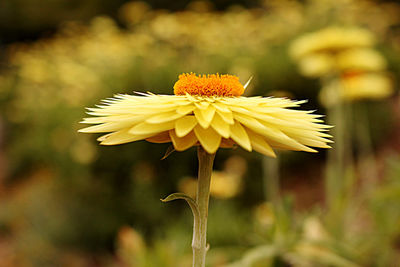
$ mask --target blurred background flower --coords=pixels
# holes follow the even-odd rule
[[[199,73],[227,73],[238,75],[244,84],[250,75],[254,77],[245,95],[276,95],[309,100],[303,110],[317,109],[320,115],[337,102],[337,93],[354,108],[345,115],[349,121],[347,129],[352,148],[351,156],[360,160],[357,166],[345,171],[352,174],[343,186],[344,193],[335,207],[343,215],[337,216],[327,198],[333,186],[324,187],[325,154],[281,153],[279,169],[282,205],[277,207],[268,202],[262,171],[262,155],[246,153],[240,149],[219,151],[215,162],[208,237],[212,248],[209,257],[209,266],[227,266],[238,262],[244,266],[281,266],[287,264],[302,266],[395,266],[400,260],[399,244],[400,166],[400,100],[398,94],[398,80],[400,68],[400,3],[396,1],[349,0],[189,1],[165,1],[151,0],[138,2],[93,0],[87,1],[56,1],[4,0],[0,2],[0,234],[0,266],[189,266],[191,255],[190,247],[191,215],[184,203],[165,207],[159,199],[178,189],[189,193],[197,162],[194,149],[172,154],[165,160],[160,160],[169,146],[139,142],[118,147],[97,147],[95,138],[77,133],[84,106],[92,106],[117,92],[131,94],[133,90],[169,95],[178,74],[191,71]],[[311,38],[311,45],[292,46],[299,39]],[[370,176],[371,158],[376,171],[372,180]],[[366,131],[371,142],[364,140]]]

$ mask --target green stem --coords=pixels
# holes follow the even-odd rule
[[[209,154],[199,145],[198,152],[199,167],[198,178],[198,182],[197,191],[196,202],[198,206],[199,214],[199,219],[194,221],[194,227],[192,244],[193,254],[193,267],[205,267],[205,262],[207,250],[207,246],[206,235],[207,229],[208,207],[210,192],[210,186],[213,163],[216,154]]]

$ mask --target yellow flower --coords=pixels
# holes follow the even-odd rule
[[[275,217],[274,210],[271,203],[263,203],[261,204],[256,206],[253,211],[256,223],[257,223],[261,226],[265,227],[270,226],[274,223],[276,218]]]
[[[343,88],[342,94],[344,98],[350,100],[354,100],[366,98],[373,99],[379,99],[388,97],[393,92],[392,85],[390,78],[382,74],[376,73],[372,73],[368,74],[361,74],[348,77],[342,80]]]
[[[344,71],[349,71],[353,70],[362,71],[383,71],[386,67],[386,62],[384,58],[380,53],[375,50],[368,48],[358,48],[356,49],[350,49],[342,52],[337,55],[336,63],[339,70]]]
[[[348,73],[341,78],[332,82],[321,90],[319,97],[322,104],[327,107],[337,104],[340,100],[349,101],[355,101],[363,99],[381,99],[390,96],[393,92],[392,82],[389,77],[381,73],[359,73]]]
[[[290,48],[290,53],[293,58],[298,59],[314,53],[330,53],[332,54],[348,49],[372,46],[374,43],[374,36],[367,30],[359,28],[333,27],[329,27],[318,31],[304,35],[294,41]]]
[[[209,153],[215,153],[219,147],[231,147],[236,144],[249,151],[255,150],[265,155],[275,157],[274,149],[297,150],[311,152],[317,152],[310,147],[328,148],[329,139],[330,135],[324,133],[330,126],[322,124],[321,116],[308,111],[294,110],[289,108],[297,107],[305,101],[293,101],[288,99],[267,97],[246,97],[240,96],[246,88],[239,81],[238,77],[230,75],[219,75],[197,76],[193,74],[182,74],[174,86],[175,95],[157,95],[150,93],[138,93],[138,95],[117,95],[113,98],[104,100],[102,105],[95,108],[89,108],[88,114],[98,117],[85,118],[82,123],[99,124],[79,130],[86,133],[109,133],[97,139],[104,145],[116,145],[141,140],[157,143],[171,142],[176,150],[182,151],[199,144]]]
[[[329,74],[340,72],[354,71],[354,70],[367,72],[376,71],[383,71],[386,67],[386,62],[382,55],[376,51],[370,48],[356,48],[352,49],[348,49],[340,52],[339,51],[335,54],[323,53],[316,53],[305,56],[299,59],[298,63],[300,71],[303,75],[311,77],[320,77]]]
[[[226,199],[231,198],[237,195],[240,191],[242,189],[241,184],[242,180],[242,176],[224,171],[213,171],[211,175],[210,193],[213,197],[221,199]],[[178,188],[179,186],[180,191],[193,198],[196,198],[197,180],[195,177],[183,177],[179,182]]]
[[[234,174],[230,174],[226,172],[217,171],[213,171],[212,175],[211,176],[211,184],[210,191],[211,195],[217,198],[222,199],[226,199],[231,198],[238,194],[242,188],[241,185],[242,177]]]
[[[298,63],[299,69],[302,75],[310,77],[318,77],[323,76],[334,71],[335,64],[335,60],[334,57],[328,54],[322,53],[324,54],[314,54],[306,56],[300,59]]]

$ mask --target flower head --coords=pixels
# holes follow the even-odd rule
[[[361,49],[360,48],[356,49],[351,49],[344,51],[339,54],[336,59],[337,68],[342,72],[354,71],[355,70],[361,72],[375,72],[384,71],[387,64],[385,58],[377,51],[371,48],[365,48]]]
[[[380,73],[373,73],[347,72],[339,79],[335,80],[326,86],[320,91],[319,98],[322,104],[327,107],[333,106],[343,100],[346,101],[354,101],[366,99],[381,99],[390,96],[393,92],[392,80],[387,75]]]
[[[104,145],[116,145],[141,140],[157,143],[171,142],[176,150],[182,151],[199,144],[209,153],[215,153],[219,147],[231,147],[236,144],[249,151],[255,150],[269,156],[275,156],[273,149],[297,150],[316,152],[312,147],[329,148],[330,136],[324,132],[329,126],[322,124],[321,116],[308,111],[294,110],[289,108],[297,107],[305,101],[294,101],[282,98],[262,97],[241,97],[245,87],[240,84],[238,77],[229,75],[221,75],[197,76],[193,74],[182,74],[174,87],[175,95],[157,95],[150,93],[136,93],[139,95],[117,95],[110,99],[104,100],[102,105],[95,108],[89,108],[89,114],[97,117],[85,118],[82,123],[92,124],[96,125],[81,129],[80,132],[93,133],[108,133],[97,139]]]
[[[305,76],[314,77],[320,77],[334,73],[341,73],[355,70],[361,72],[374,72],[383,71],[386,67],[386,62],[382,55],[375,50],[370,48],[356,48],[344,50],[333,55],[326,53],[315,53],[302,57],[298,62],[300,72]]]
[[[290,51],[291,55],[297,62],[301,73],[306,76],[324,78],[324,86],[319,95],[320,102],[327,107],[336,105],[342,101],[353,101],[363,99],[380,99],[390,96],[393,92],[392,83],[385,73],[385,69],[387,65],[385,58],[377,51],[373,49],[374,39],[373,34],[364,29],[358,28],[349,28],[329,27],[319,31],[304,35],[295,40],[291,46]]]
[[[328,27],[319,31],[307,34],[295,40],[290,49],[290,53],[294,59],[298,59],[314,53],[324,53],[333,54],[348,49],[367,47],[372,46],[375,41],[373,35],[367,30],[359,28],[333,27]]]

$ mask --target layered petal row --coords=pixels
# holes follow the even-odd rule
[[[86,118],[81,122],[93,125],[80,130],[85,133],[108,133],[98,138],[102,145],[116,145],[141,140],[157,143],[171,142],[176,150],[183,151],[193,146],[200,145],[209,153],[215,153],[219,147],[231,147],[236,144],[248,151],[255,150],[265,155],[275,157],[274,149],[293,150],[312,152],[317,152],[311,147],[329,148],[330,136],[326,132],[330,126],[325,125],[319,116],[311,112],[292,109],[299,106],[304,101],[294,101],[282,98],[262,97],[233,97],[178,95],[157,95],[149,93],[141,95],[117,95],[112,98],[104,100],[95,108],[88,108],[88,114],[95,117]]]

